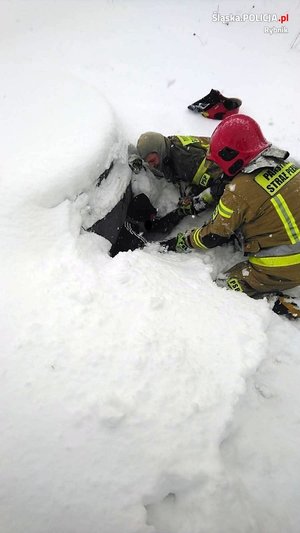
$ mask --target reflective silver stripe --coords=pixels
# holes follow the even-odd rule
[[[251,256],[256,257],[277,257],[296,254],[300,253],[300,241],[295,244],[285,245],[281,245],[268,248],[260,250],[260,251],[254,254],[251,254]]]
[[[271,199],[271,201],[275,208],[277,213],[282,221],[289,238],[293,244],[300,241],[299,233],[299,229],[293,216],[286,202],[280,193]]]
[[[126,221],[125,220],[124,225],[128,232],[129,232],[133,235],[137,237],[139,240],[145,244],[147,244],[148,241],[140,234],[139,234],[135,231],[133,229],[130,223]]]

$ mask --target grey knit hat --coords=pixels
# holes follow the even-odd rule
[[[169,156],[169,141],[166,137],[159,133],[155,132],[146,132],[141,135],[138,140],[137,145],[137,149],[139,154],[142,159],[145,159],[149,153],[154,152],[158,153],[160,160],[160,169],[162,168],[163,162],[166,157]]]

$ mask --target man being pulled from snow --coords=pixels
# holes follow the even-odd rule
[[[120,252],[142,248],[147,244],[148,240],[152,240],[156,238],[161,238],[163,234],[167,234],[186,216],[196,213],[193,201],[190,197],[186,198],[180,200],[176,209],[170,212],[163,217],[157,217],[157,210],[152,204],[146,193],[140,193],[134,196],[132,183],[129,183],[123,197],[105,217],[95,222],[87,231],[96,233],[110,241],[112,245],[109,253],[113,257]],[[196,205],[201,207],[198,211],[202,210],[203,206],[198,201]]]
[[[148,239],[152,240],[154,234],[169,233],[186,215],[194,215],[207,208],[215,205],[224,189],[225,182],[219,179],[223,172],[216,164],[206,160],[206,155],[209,145],[209,137],[181,136],[165,137],[159,133],[149,132],[140,136],[137,147],[140,157],[135,154],[129,156],[129,165],[134,173],[138,174],[142,169],[144,164],[140,156],[144,159],[146,165],[155,176],[166,179],[177,184],[183,182],[190,187],[188,191],[179,190],[180,198],[176,209],[161,218],[157,218],[155,209],[146,194],[142,193],[134,196],[130,186],[123,199],[106,218],[96,222],[88,231],[93,231],[109,239],[113,243],[109,255],[114,256],[121,251],[133,250],[144,246]],[[114,228],[119,230],[116,238]]]
[[[243,244],[246,260],[234,266],[216,281],[220,285],[226,284],[228,288],[245,293],[251,297],[261,297],[269,294],[278,295],[273,308],[277,314],[286,314],[291,317],[300,317],[300,310],[294,301],[281,294],[282,290],[290,289],[300,284],[300,169],[291,162],[285,161],[289,153],[272,146],[264,137],[258,124],[251,118],[245,115],[236,115],[225,118],[217,127],[211,138],[209,159],[218,164],[229,181],[210,221],[202,227],[193,229],[184,234],[180,233],[174,238],[164,243],[166,250],[180,252],[196,249],[203,251],[226,243],[233,234],[238,235]]]
[[[173,135],[168,137],[156,132],[146,132],[141,135],[138,140],[137,147],[138,154],[148,165],[150,169],[157,178],[164,178],[176,184],[180,184],[184,183],[186,187],[185,195],[192,193],[193,196],[206,191],[206,193],[203,197],[205,203],[213,205],[216,199],[220,198],[220,188],[224,189],[224,183],[220,181],[222,171],[219,166],[211,161],[207,160],[206,156],[209,148],[210,138],[206,137]]]

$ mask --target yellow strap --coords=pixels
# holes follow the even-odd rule
[[[248,259],[250,263],[255,264],[259,266],[270,267],[282,267],[291,266],[295,265],[300,264],[300,254],[295,254],[293,255],[273,257],[258,257],[250,256]]]
[[[270,199],[275,209],[283,224],[287,234],[292,244],[300,241],[300,232],[294,217],[282,195],[280,193],[274,197]]]
[[[208,164],[205,157],[204,157],[197,170],[193,178],[192,183],[195,185],[200,185],[206,188],[211,176],[208,174],[206,174],[206,169],[207,171]],[[200,145],[206,153],[209,147],[209,143],[204,138],[200,138],[193,136],[187,136],[175,135],[179,139],[183,146],[189,146],[187,145],[198,143],[196,144]]]
[[[204,186],[204,188],[207,184],[210,178],[211,177],[207,174],[205,174],[205,172],[207,168],[206,162],[206,158],[204,158],[200,164],[193,178],[192,183],[196,185],[198,185],[200,184]],[[205,181],[205,183],[202,183],[202,179],[203,175],[207,176],[207,178]]]
[[[255,180],[268,194],[272,196],[277,193],[280,189],[300,172],[300,169],[296,167],[293,163],[285,163],[283,162],[273,168],[268,168],[263,171],[255,176]]]

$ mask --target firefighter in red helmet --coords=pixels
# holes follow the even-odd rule
[[[233,115],[224,119],[216,128],[211,138],[209,158],[221,167],[226,177],[230,179],[209,222],[203,226],[178,235],[163,244],[167,250],[179,252],[195,249],[203,251],[226,243],[233,235],[237,235],[242,245],[246,260],[236,265],[216,280],[219,285],[226,284],[228,288],[245,293],[252,297],[260,297],[270,294],[278,294],[273,308],[275,312],[297,318],[300,317],[300,310],[294,301],[282,294],[283,291],[300,285],[300,169],[293,162],[286,160],[290,153],[272,146],[264,137],[259,126],[254,119],[245,115]]]

